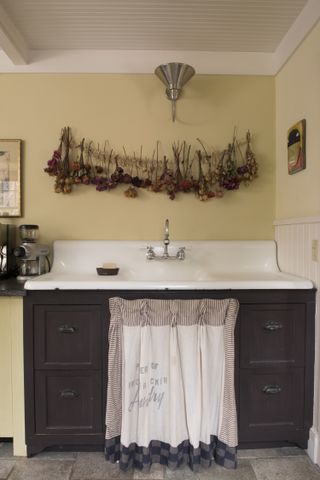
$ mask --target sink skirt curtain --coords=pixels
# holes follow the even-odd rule
[[[108,372],[105,452],[107,460],[120,463],[120,468],[124,470],[130,467],[142,469],[157,462],[175,469],[185,463],[192,468],[198,465],[210,466],[213,460],[228,468],[236,468],[237,424],[234,385],[234,330],[239,303],[235,299],[214,300],[210,299],[192,300],[127,300],[120,298],[111,298],[109,302],[111,317],[109,332]]]

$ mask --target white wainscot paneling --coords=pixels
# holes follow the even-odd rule
[[[320,302],[320,296],[319,292],[320,286],[320,217],[307,217],[305,218],[299,218],[275,221],[275,238],[277,243],[278,253],[278,260],[279,266],[282,271],[301,276],[312,280],[315,286],[318,290],[316,300],[315,341],[315,377],[313,426],[310,432],[310,437],[308,447],[308,453],[311,459],[320,466],[320,385],[319,381],[320,363]],[[318,245],[317,260],[313,258],[312,251],[312,247],[313,241],[317,241]]]

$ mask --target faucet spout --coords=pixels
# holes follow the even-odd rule
[[[165,258],[169,258],[168,247],[170,243],[169,236],[169,221],[167,218],[165,221],[165,226],[164,243],[164,250],[163,255]]]
[[[167,218],[165,221],[165,239],[169,239],[169,221]]]
[[[165,222],[163,246],[163,250],[162,254],[157,254],[156,250],[151,246],[147,246],[146,257],[147,260],[184,260],[186,256],[185,251],[185,247],[180,247],[175,254],[169,254],[169,246],[170,242],[169,235],[169,220],[166,218]]]

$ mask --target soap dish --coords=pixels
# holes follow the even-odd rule
[[[108,268],[98,267],[96,268],[98,275],[117,275],[119,271],[119,267]]]

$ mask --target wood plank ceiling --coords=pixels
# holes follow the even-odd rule
[[[34,50],[66,49],[125,50],[164,50],[236,52],[274,52],[306,4],[308,0],[0,0],[0,4],[8,15],[24,39],[28,48]]]
[[[244,74],[275,75],[320,19],[320,0],[0,0],[0,72],[38,72],[51,73],[55,72],[120,73],[152,73],[157,64],[180,61],[192,65],[200,74]]]

